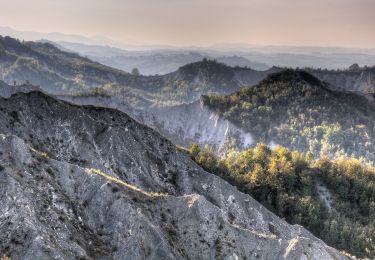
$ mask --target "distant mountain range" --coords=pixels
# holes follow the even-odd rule
[[[9,37],[0,37],[0,49],[2,53],[0,63],[1,78],[5,81],[13,84],[14,79],[21,82],[29,81],[35,85],[39,85],[44,89],[52,93],[88,93],[99,87],[101,92],[121,92],[138,100],[141,106],[151,105],[155,103],[172,103],[191,102],[199,99],[200,95],[212,93],[228,94],[241,87],[254,85],[271,73],[280,70],[280,68],[272,68],[266,71],[258,71],[247,68],[231,67],[224,64],[208,60],[184,66],[174,72],[165,75],[153,76],[137,76],[99,63],[70,52],[63,51],[48,43],[32,42],[21,42]],[[374,83],[371,68],[360,68],[354,72],[346,70],[334,72],[322,70],[309,70],[315,75],[329,82],[341,85],[337,87],[363,92],[371,93]],[[343,85],[339,83],[350,75],[350,82],[356,82],[355,86],[351,84]]]
[[[81,44],[94,45],[110,46],[120,48],[136,51],[142,50],[157,49],[164,49],[169,48],[172,46],[164,45],[140,45],[135,43],[131,44],[126,44],[118,42],[112,39],[106,37],[100,36],[89,37],[75,34],[67,34],[59,32],[53,32],[47,33],[31,31],[19,30],[14,29],[10,27],[0,26],[0,35],[8,36],[22,40],[29,41],[39,41],[44,39],[50,41],[61,41],[72,42]]]
[[[126,99],[130,103],[139,107],[145,107],[155,104],[190,102],[199,99],[200,95],[211,93],[229,93],[243,86],[253,85],[261,80],[274,69],[263,71],[256,71],[248,68],[230,67],[224,64],[208,60],[186,65],[174,72],[165,75],[153,76],[134,75],[97,63],[73,53],[63,51],[48,43],[32,42],[21,42],[9,37],[0,37],[0,44],[0,65],[1,79],[11,84],[15,81],[22,82],[28,81],[51,93],[60,94],[93,94],[96,90],[109,95],[116,93]]]
[[[210,59],[214,59],[229,66],[233,66],[248,67],[257,70],[267,70],[271,66],[258,62],[253,62],[243,57],[235,55],[228,55],[224,53],[208,52],[204,51],[182,50],[163,50],[141,51],[128,51],[121,49],[111,47],[94,45],[89,45],[67,42],[53,42],[47,41],[62,50],[74,52],[82,56],[84,56],[108,66],[126,71],[131,72],[133,68],[136,68],[144,75],[167,74],[176,71],[178,68],[187,64],[203,60],[205,58]]]
[[[143,75],[165,74],[177,70],[180,66],[206,58],[213,59],[231,66],[248,67],[257,70],[265,70],[273,66],[290,67],[294,68],[299,67],[311,67],[317,69],[345,69],[354,63],[358,63],[362,66],[366,65],[370,66],[374,65],[375,55],[375,50],[369,49],[359,49],[312,47],[264,47],[250,46],[247,48],[225,48],[221,49],[211,48],[175,49],[171,48],[167,49],[152,50],[140,51],[129,51],[101,46],[94,46],[65,42],[56,42],[55,45],[64,50],[70,50],[79,54],[90,58],[103,64],[130,72],[135,67],[139,69]]]
[[[124,70],[129,72],[134,67],[138,67],[143,75],[163,74],[175,71],[179,67],[192,62],[198,61],[196,57],[190,53],[196,53],[204,57],[215,59],[228,65],[233,66],[247,66],[256,70],[264,70],[273,66],[290,67],[294,68],[299,67],[305,67],[335,69],[343,69],[349,67],[352,63],[357,63],[362,66],[370,66],[374,65],[375,55],[375,48],[369,49],[334,47],[292,46],[261,46],[248,44],[234,43],[223,43],[205,47],[197,47],[193,46],[179,47],[164,45],[146,45],[138,44],[134,41],[130,44],[123,44],[104,37],[88,37],[77,35],[70,35],[59,33],[43,33],[27,31],[18,31],[8,27],[0,27],[0,35],[6,35],[24,40],[39,41],[54,41],[66,50],[70,50],[112,67]],[[160,69],[153,67],[153,65],[160,66]]]

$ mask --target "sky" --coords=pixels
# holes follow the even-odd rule
[[[371,48],[375,48],[375,0],[99,0],[0,0],[0,26],[8,26],[18,30],[25,30],[43,32],[57,32],[90,36],[101,36],[125,43],[136,44],[165,44],[179,46],[207,46],[218,43],[244,43],[260,45],[319,46],[333,46]]]

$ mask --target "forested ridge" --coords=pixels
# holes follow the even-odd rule
[[[256,143],[261,142],[269,144],[279,144],[294,150],[311,153],[317,158],[323,155],[327,155],[333,158],[339,156],[355,157],[372,163],[375,159],[375,117],[374,106],[364,97],[348,92],[339,92],[331,90],[327,85],[308,73],[303,71],[288,70],[273,74],[256,86],[251,88],[244,88],[233,94],[225,96],[204,96],[203,101],[210,109],[239,126],[253,135]]]

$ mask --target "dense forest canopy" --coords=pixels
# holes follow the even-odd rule
[[[251,195],[269,209],[281,217],[286,219],[289,223],[302,225],[330,245],[339,249],[344,250],[359,257],[375,257],[375,168],[366,165],[355,159],[339,158],[334,160],[324,157],[314,160],[310,155],[294,151],[289,151],[286,147],[277,146],[273,150],[264,144],[259,144],[254,148],[241,151],[233,149],[218,157],[212,148],[208,146],[200,148],[197,144],[193,144],[189,151],[192,158],[205,169],[227,180],[240,190]]]

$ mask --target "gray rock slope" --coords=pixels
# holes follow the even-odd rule
[[[249,196],[242,193],[221,179],[204,171],[182,152],[178,151],[173,144],[154,131],[138,123],[125,114],[115,110],[85,106],[77,106],[53,99],[39,92],[14,94],[11,98],[0,98],[0,253],[16,259],[232,259],[342,259],[346,257],[313,236],[302,227],[289,225],[267,210]]]
[[[227,120],[217,114],[204,105],[202,99],[201,99],[193,103],[170,107],[154,109],[148,113],[139,113],[137,117],[140,121],[153,128],[157,129],[171,140],[176,143],[189,146],[193,141],[201,144],[208,144],[216,146],[218,148],[222,147],[233,138],[236,139],[240,147],[247,147],[254,143],[252,135],[244,131]]]
[[[239,147],[247,147],[253,144],[253,138],[251,134],[241,129],[222,117],[216,114],[203,104],[202,97],[201,99],[191,103],[174,106],[157,108],[156,106],[146,111],[134,109],[114,96],[76,96],[60,95],[56,98],[78,105],[92,105],[102,107],[118,109],[130,115],[137,120],[161,133],[174,143],[179,145],[190,146],[194,141],[203,145],[209,144],[218,148],[222,147],[228,142],[235,139]]]

